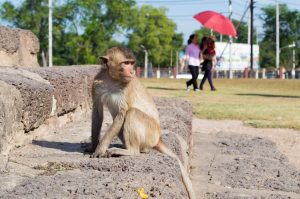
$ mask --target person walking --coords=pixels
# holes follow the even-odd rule
[[[193,86],[194,91],[199,91],[198,87],[197,80],[199,73],[200,60],[201,52],[198,43],[198,39],[197,35],[193,34],[189,36],[188,43],[188,44],[185,50],[185,54],[188,60],[188,67],[193,78],[186,82],[186,87],[188,91],[191,84]]]
[[[204,73],[204,76],[200,84],[200,90],[203,90],[203,86],[206,80],[207,78],[211,89],[211,91],[216,91],[216,89],[213,84],[212,77],[212,72],[211,72],[213,68],[216,54],[215,49],[215,42],[213,38],[211,37],[209,37],[204,40],[202,40],[201,46],[203,61],[201,71],[205,72]]]

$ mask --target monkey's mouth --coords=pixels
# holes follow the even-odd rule
[[[122,81],[128,82],[132,80],[133,76],[134,75],[130,76],[128,75],[124,76],[124,75],[120,77],[124,80]]]

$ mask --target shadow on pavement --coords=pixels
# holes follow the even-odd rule
[[[63,142],[53,141],[37,140],[33,140],[32,143],[33,145],[37,145],[43,147],[57,149],[62,151],[71,152],[84,152],[85,147],[83,145],[86,143],[77,143]]]
[[[89,153],[85,150],[89,147],[90,143],[83,142],[79,143],[63,142],[53,141],[37,140],[33,140],[32,143],[33,145],[37,145],[42,147],[56,149],[67,152],[72,152]],[[121,148],[124,146],[121,144],[117,143],[109,145],[109,148],[116,147]]]

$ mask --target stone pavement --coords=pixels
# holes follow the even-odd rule
[[[134,158],[130,157],[125,157],[110,159],[93,159],[83,152],[90,135],[90,121],[88,116],[81,121],[67,124],[64,128],[54,131],[43,137],[36,139],[30,144],[13,150],[8,157],[7,165],[1,165],[10,171],[0,173],[0,198],[125,198],[139,198],[136,189],[144,187],[150,198],[164,199],[173,198],[186,198],[186,193],[180,182],[179,169],[173,159],[153,151]],[[300,132],[283,129],[256,129],[244,126],[238,121],[217,121],[193,119],[193,136],[194,141],[191,176],[198,199],[300,199],[300,166],[299,162]],[[108,127],[112,120],[104,120],[104,130]],[[167,128],[162,132],[166,137]],[[114,144],[119,144],[116,139]]]
[[[176,199],[187,198],[187,194],[184,186],[181,180],[181,173],[177,161],[156,151],[151,150],[138,156],[107,158],[90,158],[90,154],[85,154],[84,150],[89,142],[90,132],[90,114],[82,115],[79,119],[65,125],[55,130],[44,128],[41,136],[37,137],[31,142],[26,145],[13,149],[7,157],[0,155],[0,198],[17,199],[66,198],[137,199],[141,198],[138,194],[137,190],[143,187],[150,198],[154,198],[167,199],[172,198]],[[192,117],[191,105],[187,101],[179,100],[170,100],[161,98],[156,100],[160,115],[162,131],[162,138],[166,143],[184,162],[185,166],[189,165],[188,150],[189,141],[192,131],[191,123]],[[106,110],[102,130],[105,131],[110,125],[112,121]],[[116,138],[113,142],[114,146],[121,145],[120,141]]]
[[[299,161],[300,157],[299,149],[300,145],[300,132],[284,129],[257,129],[243,126],[242,122],[236,121],[218,121],[194,119],[193,124],[193,138],[194,142],[191,174],[194,187],[199,198],[218,199],[300,199],[300,165]]]

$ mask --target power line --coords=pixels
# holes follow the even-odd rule
[[[199,0],[168,0],[170,1],[166,0],[150,0],[152,1],[148,0],[142,0],[140,1],[135,1],[138,3],[182,3],[191,2],[202,3],[204,2],[199,2]],[[222,0],[218,0],[221,1],[222,3]]]
[[[244,4],[240,2],[236,1],[233,1],[234,4],[240,6],[240,7],[244,7]]]
[[[195,15],[193,14],[187,14],[183,15],[166,15],[170,18],[176,17],[174,18],[179,17],[186,17],[191,18]],[[222,14],[226,14],[230,12],[228,12],[219,12]]]
[[[173,5],[171,6],[176,5],[193,5],[197,4],[202,5],[206,5],[219,3],[223,3],[223,2],[219,0],[220,1],[199,2],[201,1],[185,1],[179,0],[181,1],[146,1],[140,2],[142,1],[137,2],[137,4],[164,4],[168,6]]]

